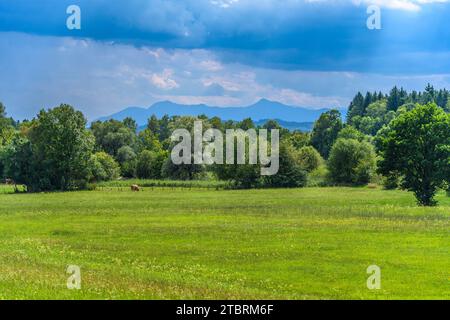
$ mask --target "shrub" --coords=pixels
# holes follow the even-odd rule
[[[296,159],[301,168],[307,172],[311,172],[317,169],[323,162],[323,158],[322,158],[317,150],[310,146],[307,146],[302,148],[297,152],[296,153]]]
[[[88,183],[86,187],[86,190],[90,191],[94,191],[97,190],[97,185],[94,183]]]
[[[93,182],[93,181],[97,182],[114,180],[118,178],[120,174],[120,169],[119,164],[115,161],[113,157],[108,154],[104,152],[99,152],[91,156],[90,163],[89,165],[91,173],[90,181]]]
[[[400,178],[398,174],[396,173],[391,173],[384,177],[382,182],[383,186],[386,190],[394,190],[398,188],[400,183]]]
[[[328,162],[329,173],[331,182],[338,184],[344,184],[361,185],[369,183],[376,168],[375,163],[376,158],[374,149],[372,145],[366,142],[361,142],[354,139],[339,139],[332,148]]]
[[[136,169],[136,174],[138,178],[143,179],[160,179],[161,177],[162,166],[163,166],[166,156],[165,152],[159,152],[144,150],[139,155],[137,160]]]
[[[261,175],[261,167],[258,165],[245,164],[243,165],[235,165],[236,174],[233,180],[233,185],[237,188],[249,189],[250,188],[256,188],[260,187],[262,182]]]
[[[293,148],[289,145],[283,143],[280,145],[279,156],[279,170],[277,174],[272,176],[268,176],[264,177],[264,185],[269,187],[276,188],[289,188],[302,187],[306,186],[307,182],[307,173],[296,161]]]
[[[132,178],[136,177],[137,159],[133,159],[125,162],[121,164],[121,173],[122,177],[127,178]]]
[[[307,185],[310,187],[324,187],[329,185],[328,181],[329,173],[327,168],[326,165],[322,165],[316,169],[308,174],[307,181]]]
[[[122,164],[129,161],[134,160],[137,158],[136,154],[133,149],[129,146],[123,146],[118,150],[117,157],[117,161],[121,164]]]

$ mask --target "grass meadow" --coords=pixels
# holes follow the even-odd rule
[[[440,207],[432,208],[417,207],[413,195],[406,192],[364,188],[312,188],[285,190],[217,190],[192,186],[188,189],[179,187],[145,188],[143,192],[133,193],[123,186],[104,187],[94,191],[40,194],[11,194],[11,187],[0,187],[0,299],[433,299],[450,299],[450,198],[443,193],[439,194]],[[82,290],[67,290],[67,265],[80,265],[82,274]],[[381,290],[368,290],[366,268],[377,264],[381,269]]]

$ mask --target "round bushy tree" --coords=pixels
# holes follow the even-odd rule
[[[291,188],[302,187],[306,186],[307,182],[307,176],[306,172],[297,162],[295,158],[295,153],[293,147],[285,143],[281,143],[279,153],[279,168],[278,173],[272,176],[268,176],[264,177],[264,184],[269,187],[276,188]]]
[[[68,105],[63,105],[47,111],[43,110],[39,113],[38,117],[31,122],[26,138],[18,139],[13,145],[9,159],[16,159],[8,165],[8,176],[15,178],[17,183],[26,184],[28,191],[74,190],[85,187],[89,176],[89,162],[94,146],[94,139],[92,135],[86,128],[86,120],[81,112]]]
[[[117,161],[121,164],[126,162],[132,160],[136,159],[137,156],[133,149],[129,146],[124,146],[120,148],[117,153]]]
[[[90,163],[91,176],[90,181],[94,182],[107,181],[114,180],[118,178],[120,174],[120,169],[119,164],[115,161],[113,157],[108,154],[104,152],[99,152],[91,156]]]
[[[323,159],[320,155],[320,154],[315,148],[310,146],[306,146],[306,147],[301,148],[295,155],[297,163],[299,164],[301,168],[307,172],[311,172],[315,170],[323,163]]]
[[[338,139],[352,139],[360,141],[367,140],[367,136],[352,126],[347,126],[341,130],[338,135]]]
[[[450,115],[433,103],[422,106],[418,106],[411,110],[401,114],[389,124],[389,126],[381,130],[377,138],[377,146],[382,157],[379,163],[379,172],[387,176],[393,173],[403,175],[403,186],[414,193],[419,204],[426,206],[431,206],[436,204],[434,197],[439,187],[443,186],[445,182],[450,181]]]
[[[376,168],[376,155],[373,146],[366,142],[353,139],[339,139],[334,145],[331,150],[330,156],[327,164],[328,166],[330,179],[332,183],[341,184],[361,185],[369,183]]]

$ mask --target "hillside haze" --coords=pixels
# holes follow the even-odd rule
[[[137,122],[138,126],[143,126],[147,124],[148,118],[155,114],[159,118],[165,115],[174,116],[196,116],[204,114],[209,117],[218,117],[224,120],[231,120],[240,121],[246,118],[250,118],[256,122],[263,121],[269,119],[276,119],[282,122],[289,122],[291,127],[296,127],[296,123],[300,127],[304,128],[305,124],[309,124],[315,122],[322,114],[330,109],[310,109],[285,105],[281,103],[263,99],[254,104],[246,107],[216,107],[203,104],[195,105],[188,105],[178,104],[168,101],[158,102],[148,108],[134,107],[127,108],[112,115],[96,119],[102,121],[113,119],[121,121],[128,117],[132,118]],[[310,127],[310,124],[305,126]]]

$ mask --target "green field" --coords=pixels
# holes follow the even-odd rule
[[[6,194],[10,187],[1,187],[0,192],[0,298],[9,299],[295,299],[450,299],[450,199],[443,193],[439,194],[440,206],[435,208],[416,207],[414,197],[407,192],[364,188],[314,188],[290,190],[257,190],[241,191],[170,188],[146,188],[140,193],[133,193],[124,188],[104,188],[96,191],[44,194]],[[66,267],[71,264],[80,266],[82,273],[82,290],[67,290],[66,285]],[[376,264],[382,269],[382,289],[373,291],[366,288],[367,266]]]

